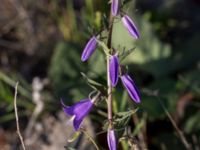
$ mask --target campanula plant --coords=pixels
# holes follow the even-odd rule
[[[91,36],[82,52],[81,60],[84,62],[88,60],[92,55],[98,47],[101,47],[105,53],[105,58],[107,66],[106,65],[107,71],[107,78],[106,93],[96,87],[95,90],[96,93],[94,97],[91,97],[91,94],[85,99],[78,102],[71,106],[66,106],[61,100],[62,107],[65,114],[72,117],[74,130],[77,131],[81,130],[81,125],[84,119],[90,112],[95,104],[101,102],[100,99],[105,99],[107,103],[107,142],[109,150],[117,150],[118,141],[116,136],[115,123],[113,115],[113,108],[112,104],[113,98],[113,89],[118,85],[118,79],[121,79],[123,85],[127,91],[130,97],[134,102],[139,103],[141,100],[139,91],[132,77],[122,70],[122,67],[119,60],[120,55],[117,55],[119,51],[115,50],[112,46],[112,29],[115,24],[114,20],[116,19],[120,20],[131,36],[135,39],[139,39],[139,32],[135,24],[129,16],[120,10],[120,0],[111,0],[111,6],[110,15],[108,20],[109,24],[106,28],[101,30],[101,32],[107,32],[107,41],[105,44],[105,38],[102,40],[101,33],[95,34]]]

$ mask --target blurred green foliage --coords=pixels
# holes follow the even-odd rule
[[[0,95],[1,103],[0,107],[2,110],[3,115],[0,116],[0,123],[5,123],[15,119],[15,116],[13,112],[14,109],[13,100],[14,95],[12,91],[11,87],[14,88],[16,83],[15,82],[16,78],[21,81],[22,85],[19,86],[18,91],[19,94],[23,96],[19,98],[18,102],[18,106],[20,107],[24,107],[28,110],[33,110],[34,107],[31,101],[31,95],[30,86],[19,76],[21,75],[13,74],[12,77],[11,77],[7,75],[2,72],[0,72]],[[27,113],[20,110],[19,112],[19,116],[26,116],[28,115],[28,111]]]

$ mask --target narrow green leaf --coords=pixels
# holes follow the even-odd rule
[[[95,81],[91,79],[85,74],[82,72],[81,73],[81,74],[86,81],[90,87],[101,92],[101,93],[106,94],[106,89],[102,84]]]

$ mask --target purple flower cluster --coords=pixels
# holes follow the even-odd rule
[[[134,82],[128,74],[123,74],[121,77],[122,82],[124,86],[128,92],[130,97],[137,103],[141,102],[140,101],[139,91],[138,90]],[[114,55],[110,57],[110,65],[109,70],[110,68],[109,73],[110,80],[111,82],[113,87],[116,86],[118,80],[119,72],[119,61],[117,56],[115,55]]]
[[[131,98],[137,103],[141,102],[140,101],[140,98],[139,93],[134,82],[130,77],[130,76],[126,74],[121,76],[121,79],[124,86],[127,90]],[[119,75],[119,62],[118,57],[117,55],[113,55],[110,57],[109,70],[109,76],[113,87],[115,87],[118,81]],[[85,47],[82,54],[81,60],[84,61],[85,61],[91,56],[95,49],[97,45],[97,41],[95,36],[93,36],[88,42]],[[139,35],[138,33],[137,35]]]
[[[140,101],[139,91],[138,91],[136,86],[134,82],[130,77],[129,75],[125,74],[121,76],[121,79],[124,86],[127,90],[131,98],[137,103],[141,102]],[[117,55],[114,55],[110,57],[110,59],[109,76],[113,87],[115,87],[117,83],[119,74],[119,61]],[[139,38],[139,34],[138,30],[136,26],[129,16],[128,15],[124,15],[122,18],[122,22],[123,24],[130,34],[132,36],[137,39]],[[112,15],[115,16],[118,14],[119,10],[119,0],[112,0],[111,9]]]
[[[88,60],[91,55],[92,55],[95,50],[97,46],[97,38],[96,36],[92,36],[88,42],[87,43],[82,53],[81,60],[84,62]],[[136,26],[129,16],[128,15],[124,15],[122,18],[122,22],[125,28],[126,28],[130,35],[136,39],[138,39],[140,35],[139,36],[139,32]],[[111,11],[113,16],[117,16],[119,12],[119,0],[112,0],[111,9]]]
[[[140,101],[140,95],[138,90],[132,78],[127,74],[120,74],[119,72],[120,68],[119,59],[117,54],[114,54],[110,56],[109,61],[109,79],[111,83],[112,87],[114,87],[117,85],[119,77],[121,78],[122,83],[127,91],[132,100],[133,100],[137,103],[141,102]],[[67,106],[61,101],[62,106],[65,113],[68,115],[72,116],[74,130],[76,131],[80,129],[80,126],[84,118],[88,115],[92,108],[94,104],[94,99],[84,99],[71,106]],[[87,61],[94,52],[97,46],[97,36],[92,36],[88,42],[87,43],[82,53],[81,59],[83,62]],[[129,16],[125,15],[123,15],[121,19],[124,26],[127,30],[131,36],[137,39],[139,38],[139,34],[138,30],[136,26]],[[109,150],[116,150],[117,148],[117,144],[115,135],[113,127],[109,127],[108,130],[107,135],[107,139]],[[119,10],[120,4],[119,0],[112,0],[111,7],[111,12],[113,16],[117,16],[119,14]]]
[[[122,20],[122,22],[124,26],[128,31],[130,35],[137,39],[139,38],[139,34],[138,30],[136,26],[129,16],[127,15],[123,15]],[[111,11],[113,16],[117,16],[119,13],[119,6],[120,8],[119,4],[119,0],[112,0],[111,7]]]

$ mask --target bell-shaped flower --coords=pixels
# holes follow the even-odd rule
[[[116,150],[117,149],[116,140],[115,134],[113,129],[108,129],[107,134],[107,140],[109,148],[109,150]]]
[[[137,39],[139,38],[139,34],[138,30],[136,26],[129,16],[125,15],[122,17],[122,22],[125,27],[128,31],[130,35]]]
[[[113,16],[117,16],[119,11],[119,0],[112,0],[111,7],[111,11]]]
[[[63,105],[63,109],[65,113],[66,114],[72,116],[73,122],[73,126],[76,132],[79,129],[81,124],[83,120],[88,114],[92,108],[93,106],[93,101],[89,99],[85,99],[83,100],[82,100],[71,106],[66,106],[61,100],[62,107]]]
[[[140,101],[140,97],[139,92],[134,82],[130,77],[130,76],[126,74],[122,76],[121,75],[121,79],[124,86],[128,92],[129,96],[137,103],[141,102]]]
[[[114,55],[110,57],[109,64],[109,75],[112,86],[115,87],[118,81],[119,67],[119,61],[117,56],[115,55]]]
[[[82,53],[81,59],[83,62],[87,60],[93,53],[96,48],[97,44],[97,41],[95,36],[93,36],[87,43]]]

